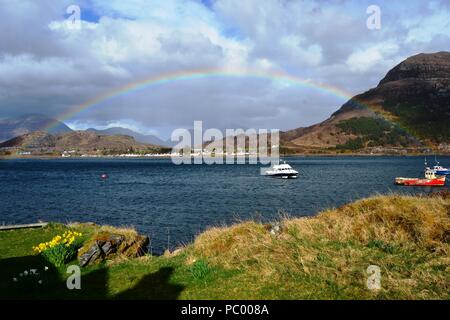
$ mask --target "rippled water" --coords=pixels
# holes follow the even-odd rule
[[[311,215],[324,208],[339,206],[350,201],[378,193],[401,192],[405,193],[430,192],[431,188],[405,187],[395,186],[393,182],[394,176],[422,176],[423,157],[310,157],[285,159],[301,173],[298,180],[275,179],[259,175],[259,165],[173,165],[169,159],[107,160],[103,159],[87,160],[60,159],[56,160],[14,160],[0,161],[0,223],[27,223],[39,220],[64,222],[77,221],[91,221],[104,224],[135,226],[139,231],[151,236],[153,252],[158,254],[167,247],[169,229],[171,246],[192,241],[194,236],[209,226],[227,224],[250,218],[266,220],[277,218],[281,212],[294,216]],[[440,157],[441,164],[450,165],[450,157]],[[99,176],[105,172],[110,178],[103,182]]]

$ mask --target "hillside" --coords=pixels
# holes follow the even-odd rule
[[[88,132],[93,132],[98,134],[107,135],[125,135],[133,137],[136,141],[141,143],[148,144],[164,146],[170,146],[171,144],[155,136],[151,135],[145,135],[126,128],[118,127],[114,127],[110,128],[101,130],[92,128],[85,130]]]
[[[38,132],[43,132],[55,135],[72,132],[73,130],[71,129],[64,123],[40,114],[28,114],[16,118],[0,119],[0,142],[4,142],[21,136],[26,134]],[[138,143],[170,147],[173,143],[164,141],[155,136],[141,134],[129,129],[120,127],[107,128],[109,129],[100,130],[91,128],[85,131],[100,135],[115,136],[129,136],[134,138]],[[50,128],[47,130],[44,128]]]
[[[20,117],[0,120],[0,142],[9,140],[11,139],[25,134],[43,130],[43,128],[52,127],[46,132],[53,134],[67,133],[72,131],[68,126],[63,123],[51,118],[38,114],[30,114],[28,115],[24,115]]]
[[[68,226],[51,224],[42,229],[25,229],[0,232],[0,298],[9,299],[226,299],[450,299],[449,246],[450,222],[448,193],[429,197],[402,196],[398,195],[378,196],[357,201],[337,209],[330,209],[308,218],[282,219],[269,225],[249,221],[226,227],[214,227],[198,235],[193,243],[160,257],[149,255],[138,258],[119,257],[106,263],[82,268],[83,290],[66,290],[66,266],[58,268],[52,266],[39,255],[33,254],[33,246],[51,239],[69,229],[82,232],[87,249],[94,239],[104,239],[109,235],[134,235],[135,231],[102,227],[90,224],[72,224]],[[19,278],[19,273],[34,267],[44,274],[44,285],[40,286],[31,280]],[[381,288],[369,291],[367,284],[370,275],[367,268],[372,265],[379,268]],[[78,264],[76,259],[67,265]],[[50,267],[45,273],[44,266]]]
[[[450,143],[450,128],[448,124],[450,120],[450,52],[440,52],[431,54],[418,54],[407,59],[389,71],[376,87],[354,97],[346,103],[328,119],[318,124],[309,127],[295,129],[282,133],[281,138],[286,146],[295,148],[302,147],[337,148],[354,150],[372,146],[417,147],[423,145],[436,146],[443,143]]]
[[[60,152],[66,150],[74,150],[86,152],[93,151],[128,152],[131,150],[142,150],[150,148],[160,148],[160,146],[137,143],[133,137],[124,135],[103,135],[92,132],[80,131],[74,131],[57,135],[52,135],[48,133],[38,131],[20,136],[0,144],[0,148],[10,148],[19,149],[25,151],[41,150],[47,152]]]
[[[104,149],[113,150],[127,150],[131,148],[135,148],[139,146],[133,137],[128,136],[124,135],[102,135],[90,132],[78,131],[73,132],[57,136],[56,139],[56,143],[55,147],[58,149],[63,149],[67,150],[70,149],[93,150],[95,149],[100,150]]]

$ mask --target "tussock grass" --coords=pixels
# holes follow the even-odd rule
[[[284,283],[280,289],[287,290],[286,295],[308,297],[308,292],[317,297],[329,298],[360,297],[367,298],[382,297],[409,298],[435,298],[444,296],[449,297],[450,287],[449,267],[450,211],[450,200],[446,197],[424,197],[390,195],[377,196],[352,203],[337,209],[327,210],[314,217],[307,218],[287,219],[280,221],[281,233],[274,236],[269,233],[267,226],[250,221],[225,228],[211,228],[197,237],[192,247],[191,256],[207,259],[216,265],[231,269],[238,269],[258,277],[260,283]],[[375,292],[368,291],[365,284],[367,278],[366,269],[371,264],[379,266],[382,271],[383,290]],[[300,287],[302,293],[297,292]]]
[[[128,238],[132,239],[137,238],[138,234],[134,227],[130,226],[122,226],[118,227],[106,225],[102,225],[100,226],[93,223],[85,223],[73,222],[66,225],[69,227],[80,231],[84,231],[94,236],[102,233],[107,234],[105,233],[111,234],[122,235]]]
[[[353,240],[366,243],[373,239],[403,246],[413,246],[430,249],[448,249],[448,242],[450,238],[450,200],[437,197],[432,198],[408,196],[391,195],[389,196],[380,196],[358,201],[334,210],[328,210],[311,219],[296,219],[284,222],[287,227],[296,228],[303,234],[311,239],[325,238],[340,241],[346,241]]]
[[[93,237],[98,239],[111,234],[124,236],[126,240],[127,241],[131,242],[136,240],[139,236],[137,232],[134,228],[135,227],[117,227],[109,226],[105,225],[107,226],[102,226],[96,230]]]

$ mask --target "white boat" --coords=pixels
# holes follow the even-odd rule
[[[283,164],[278,164],[274,165],[265,172],[266,176],[278,177],[287,179],[288,178],[297,178],[298,174],[298,171],[294,170],[290,165],[285,162],[281,163]]]
[[[436,165],[434,166],[433,167],[433,171],[434,171],[436,175],[442,176],[449,175],[450,173],[450,169],[444,167],[439,164],[436,157],[435,158]]]
[[[435,156],[435,159],[436,165],[431,169],[436,175],[441,176],[449,175],[450,173],[450,169],[444,167],[440,165]],[[428,170],[427,164],[426,157],[425,160],[425,166]]]

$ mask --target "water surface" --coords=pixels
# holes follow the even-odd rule
[[[171,246],[192,241],[194,236],[209,226],[228,224],[244,219],[253,218],[265,221],[277,218],[281,212],[293,216],[315,215],[321,209],[339,206],[350,201],[376,194],[395,192],[409,193],[430,192],[431,188],[407,187],[395,186],[393,182],[394,176],[423,176],[423,157],[307,157],[286,159],[293,167],[301,172],[298,180],[277,179],[260,176],[260,167],[255,165],[188,165],[176,166],[168,159],[75,159],[39,160],[10,160],[0,161],[0,223],[28,223],[40,220],[61,222],[90,221],[102,224],[135,226],[140,232],[147,234],[152,238],[153,253],[159,253],[167,247],[169,229]],[[450,165],[450,157],[440,157],[441,164]],[[105,182],[100,179],[102,172],[110,176]]]

